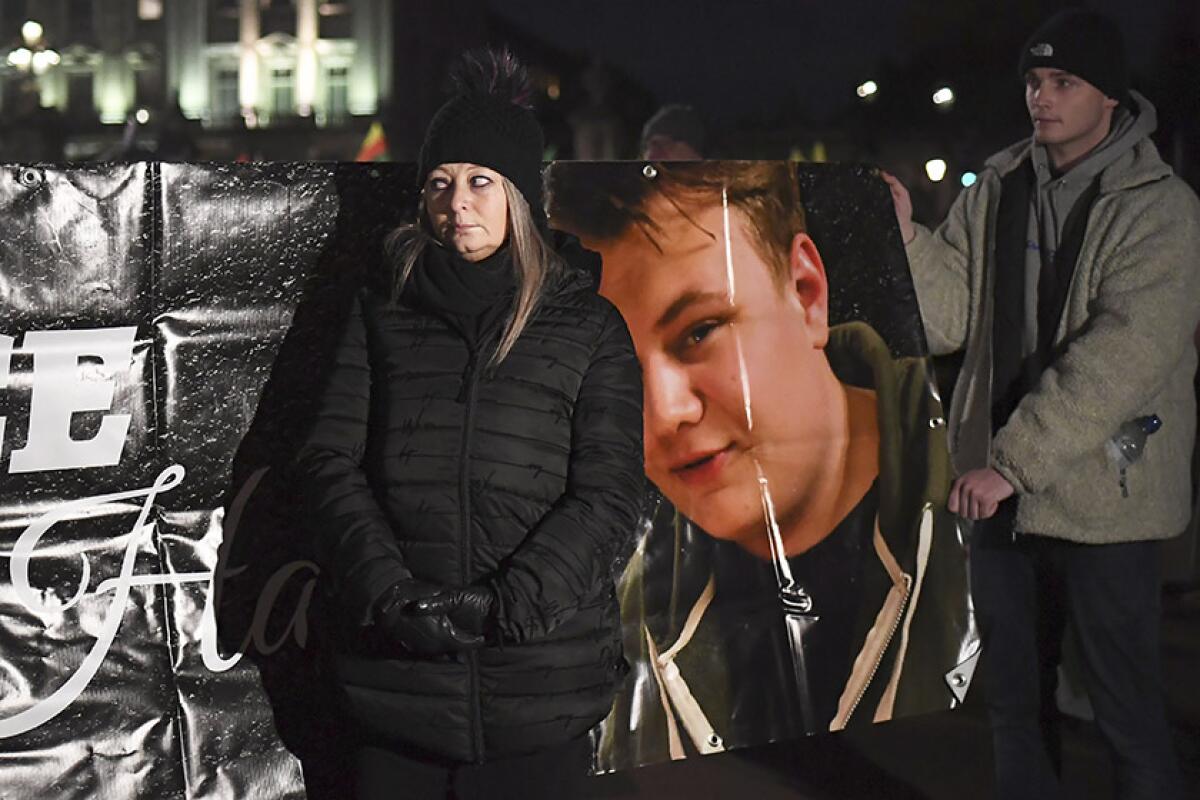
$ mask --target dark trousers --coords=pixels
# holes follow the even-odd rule
[[[353,759],[355,800],[566,800],[580,795],[580,784],[586,777],[591,758],[591,741],[585,736],[564,745],[527,756],[492,761],[481,764],[456,764],[420,756],[394,748],[367,744],[356,748]]]
[[[1182,798],[1182,780],[1165,710],[1160,663],[1160,575],[1158,542],[1088,545],[1023,534],[1012,535],[1008,514],[976,526],[971,546],[972,592],[984,648],[984,689],[991,721],[998,799],[1037,800],[1062,797],[1058,779],[1059,755],[1055,705],[1056,673],[1065,626],[1070,623],[1080,645],[1084,680],[1099,728],[1113,755],[1119,799]]]

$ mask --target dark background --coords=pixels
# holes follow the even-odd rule
[[[918,220],[936,223],[957,194],[963,172],[976,171],[989,154],[1029,133],[1016,66],[1020,47],[1039,22],[1070,3],[1059,0],[739,0],[396,0],[388,6],[391,50],[379,58],[391,85],[380,92],[377,113],[315,123],[312,117],[277,112],[249,123],[239,117],[186,119],[173,104],[171,30],[192,3],[210,8],[209,49],[237,47],[237,0],[155,1],[48,4],[22,0],[0,0],[0,71],[5,93],[0,115],[0,162],[157,158],[172,160],[353,160],[372,122],[382,122],[391,160],[415,161],[425,125],[444,98],[445,69],[456,54],[469,47],[507,44],[529,66],[535,86],[535,107],[548,135],[546,158],[635,159],[640,126],[663,103],[690,102],[708,122],[711,157],[877,162],[903,178],[913,192]],[[1085,0],[1080,4],[1109,14],[1123,30],[1136,86],[1159,108],[1158,142],[1165,158],[1196,187],[1200,184],[1200,5],[1195,0]],[[136,101],[150,120],[130,136],[124,124],[104,123],[73,106],[61,114],[12,100],[34,79],[4,61],[8,51],[20,44],[20,24],[31,17],[45,22],[45,41],[57,50],[139,61]],[[293,36],[299,0],[259,0],[263,36],[285,44]],[[344,36],[369,0],[319,3],[322,35]],[[923,164],[935,156],[949,163],[945,180],[929,181]],[[931,92],[945,84],[957,93],[952,107],[934,107]],[[870,78],[880,90],[869,100],[858,99],[854,88]],[[162,9],[155,20],[139,17],[145,4]]]

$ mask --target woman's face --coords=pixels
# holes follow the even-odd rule
[[[444,163],[433,169],[427,178],[424,188],[424,201],[429,223],[437,238],[445,245],[453,248],[466,261],[477,262],[489,257],[501,247],[506,239],[508,224],[508,206],[501,174],[489,168],[469,163]]]

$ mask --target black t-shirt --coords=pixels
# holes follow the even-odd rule
[[[712,555],[716,589],[710,612],[726,644],[731,692],[729,741],[762,740],[766,731],[774,738],[828,730],[853,662],[855,630],[861,604],[863,561],[871,546],[878,506],[877,487],[873,486],[831,534],[807,552],[787,559],[794,579],[812,599],[815,621],[803,632],[803,673],[808,687],[815,719],[804,721],[797,689],[798,678],[773,564],[750,554],[734,543],[717,542]]]

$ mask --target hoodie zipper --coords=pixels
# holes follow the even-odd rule
[[[845,722],[848,724],[872,683],[896,633],[903,621],[912,590],[912,580],[905,580],[903,597],[883,645],[880,649],[872,667],[858,691],[856,696],[845,717]]]

